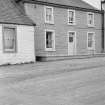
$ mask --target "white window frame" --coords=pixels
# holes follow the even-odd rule
[[[75,40],[75,51],[74,55],[78,54],[77,53],[77,32],[75,31],[69,31],[67,32],[68,38],[68,56],[69,54],[69,33],[74,33],[75,35],[74,42]]]
[[[45,51],[55,51],[55,30],[45,29]],[[54,47],[50,48],[47,48],[46,45],[46,32],[52,32],[53,34],[52,39],[53,37],[52,41],[53,39],[53,45],[52,46]]]
[[[75,10],[69,9],[67,10],[68,14],[68,25],[76,25],[76,15]],[[74,16],[73,19],[74,17],[73,21],[74,19],[73,23],[70,23],[69,20],[69,14],[70,10],[72,12],[74,12]]]
[[[94,27],[95,26],[95,22],[94,24],[95,20],[94,17],[94,13],[90,12],[88,12],[87,15],[87,23],[88,27]],[[93,24],[89,24],[89,14],[92,14],[93,16]]]
[[[3,25],[5,26],[2,26],[3,38],[3,52],[6,53],[16,53],[17,51],[17,30],[16,26],[9,25],[11,26],[7,25]],[[5,49],[4,42],[5,38],[4,40],[4,28],[8,28],[15,29],[15,48],[13,49]]]
[[[87,49],[90,50],[95,50],[95,36],[95,32],[87,32]],[[94,45],[92,47],[88,47],[88,34],[91,33],[93,34],[93,43]]]
[[[44,15],[45,19],[45,23],[50,24],[54,24],[54,11],[53,7],[49,6],[44,6],[44,13],[45,17]],[[47,8],[53,9],[52,10],[52,21],[48,21],[46,17],[46,12]]]

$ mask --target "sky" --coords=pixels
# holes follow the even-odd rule
[[[102,0],[82,0],[85,1],[90,4],[94,6],[99,9],[100,9],[100,1]]]

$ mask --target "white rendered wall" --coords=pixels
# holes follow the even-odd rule
[[[7,63],[12,64],[20,63],[31,62],[35,62],[35,50],[34,45],[35,47],[34,42],[34,27],[32,26],[19,25],[15,26],[17,27],[17,52],[15,53],[3,53],[3,36],[2,29],[2,25],[0,25],[0,65],[5,64],[9,64]]]

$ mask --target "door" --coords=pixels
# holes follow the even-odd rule
[[[68,43],[68,55],[75,55],[76,53],[76,33],[74,32],[69,32],[69,36],[68,40],[69,38]]]

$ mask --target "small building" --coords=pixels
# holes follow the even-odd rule
[[[26,15],[24,11],[21,7],[19,7],[14,0],[0,0],[0,65],[7,64],[13,64],[29,62],[35,62],[35,53],[34,48],[35,50],[34,37],[34,32],[35,26],[32,22]]]
[[[102,37],[102,11],[95,8],[81,0],[16,0],[17,4],[22,6],[24,9],[28,17],[33,20],[34,23],[36,23],[35,43],[35,50],[37,59],[44,60],[56,59],[58,58],[59,59],[63,57],[71,57],[81,55],[91,55],[98,54],[103,52],[103,42],[104,44]]]

